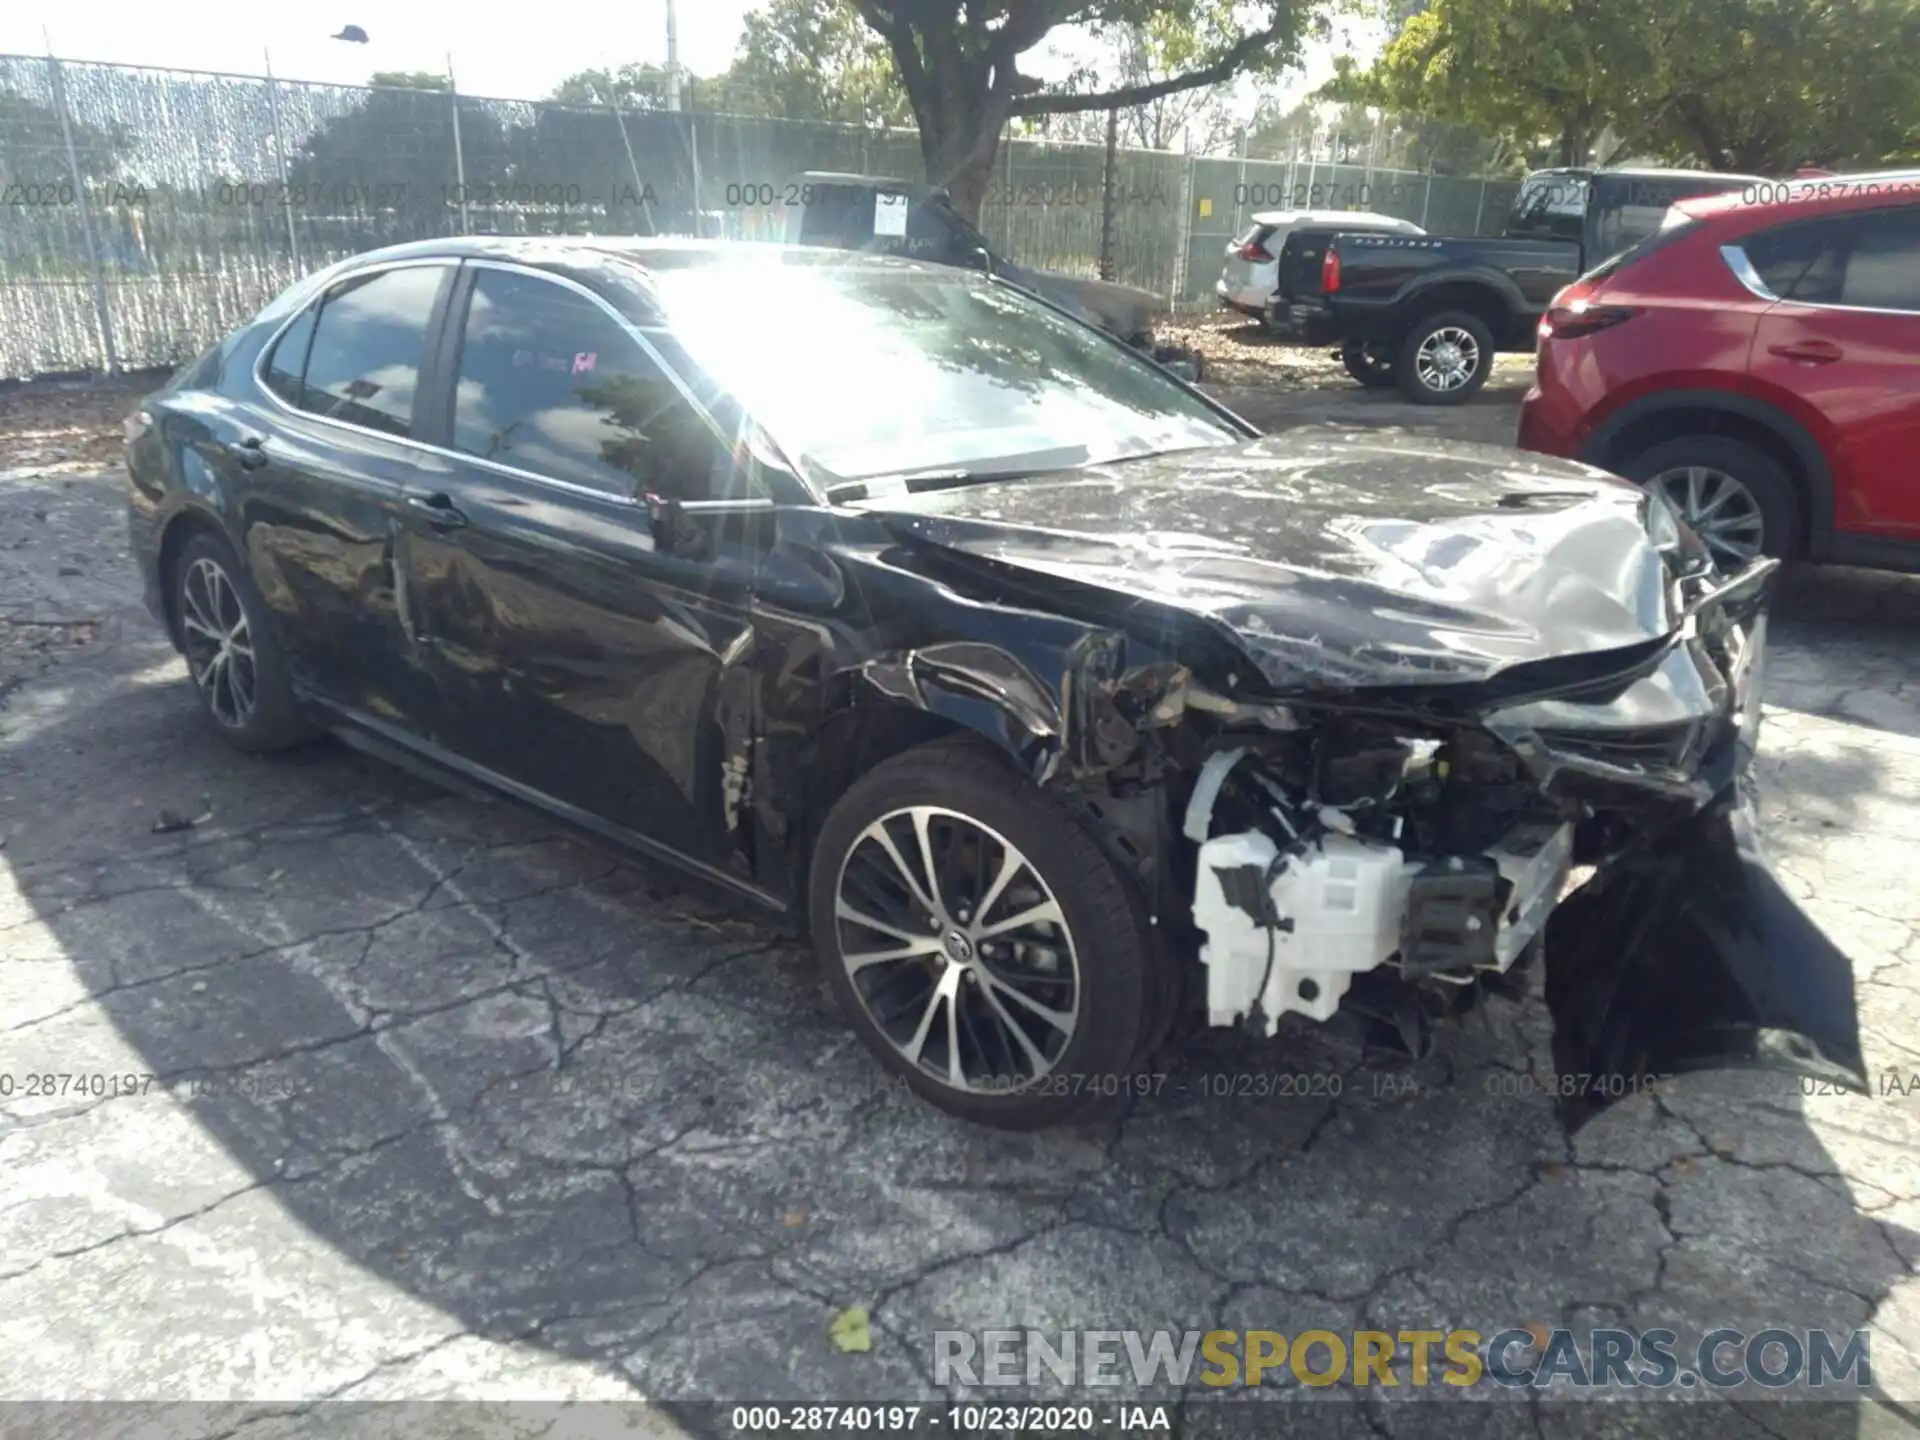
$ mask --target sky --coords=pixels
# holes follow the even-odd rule
[[[450,55],[458,89],[473,96],[542,99],[564,78],[581,70],[635,61],[661,63],[666,59],[666,0],[622,0],[590,10],[498,2],[453,8],[444,0],[303,0],[288,6],[256,0],[194,0],[190,6],[157,5],[148,0],[0,0],[0,54],[44,55],[49,44],[64,59],[246,74],[261,74],[269,52],[274,73],[282,78],[363,85],[375,71],[445,71]],[[679,0],[676,9],[681,64],[694,74],[711,75],[726,69],[735,54],[743,17],[759,0]],[[1065,35],[1022,57],[1021,69],[1040,78],[1054,78],[1072,66],[1073,40]],[[1328,78],[1332,51],[1309,54],[1306,72],[1282,89],[1297,92]],[[370,37],[365,46],[329,38],[347,24],[359,25]]]
[[[0,53],[41,54],[51,45],[61,58],[259,75],[269,50],[274,72],[285,78],[363,85],[375,70],[443,72],[450,50],[458,87],[475,95],[530,99],[543,97],[572,72],[635,60],[664,62],[666,0],[630,0],[584,8],[518,2],[453,6],[441,0],[309,0],[279,6],[258,0],[195,0],[189,5],[155,5],[148,0],[5,0],[0,5]],[[724,70],[732,59],[744,15],[755,0],[680,0],[676,7],[681,64],[698,75]],[[346,24],[358,24],[370,37],[365,46],[329,39]]]

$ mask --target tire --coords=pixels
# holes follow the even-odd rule
[[[812,854],[808,892],[811,935],[831,988],[857,1033],[884,1066],[920,1096],[951,1115],[1000,1129],[1029,1130],[1090,1118],[1120,1107],[1131,1065],[1160,1029],[1151,1003],[1160,996],[1141,898],[1071,808],[1021,775],[998,754],[971,740],[949,740],[907,751],[874,769],[848,790],[826,817]],[[1050,909],[1052,914],[1025,926],[1006,929],[1009,919]],[[921,816],[935,864],[919,860]],[[942,874],[939,897],[925,893],[929,868]],[[895,853],[912,872],[917,898],[893,861]],[[1070,1020],[1067,1027],[1040,1018],[1033,1005]],[[883,929],[845,919],[845,905]],[[847,955],[886,955],[855,968]],[[1019,858],[995,894],[1011,849]],[[984,914],[965,916],[982,898],[990,901]],[[956,1047],[962,1084],[950,1081]],[[1009,955],[1007,937],[1017,937],[1019,952]],[[938,917],[922,902],[938,898]],[[876,837],[884,830],[894,854]]]
[[[1404,396],[1415,403],[1427,405],[1457,405],[1465,402],[1485,384],[1494,362],[1495,344],[1489,327],[1479,317],[1461,310],[1426,315],[1416,322],[1401,341],[1395,364],[1395,381]],[[1449,386],[1441,386],[1434,378],[1435,361],[1444,361],[1445,351],[1422,358],[1431,343],[1434,347],[1450,344],[1464,351],[1470,341],[1472,349],[1463,359],[1468,361],[1463,377]]]
[[[1626,460],[1621,472],[1642,485],[1665,494],[1682,516],[1707,542],[1717,563],[1736,568],[1758,554],[1792,559],[1802,553],[1803,535],[1800,500],[1792,477],[1782,464],[1755,446],[1731,437],[1701,434],[1663,441]]]
[[[170,599],[188,669],[204,712],[224,741],[242,751],[260,753],[286,749],[312,739],[318,732],[300,713],[292,694],[286,659],[274,633],[265,604],[229,545],[213,533],[201,533],[186,541],[169,575]],[[213,638],[220,633],[228,637],[224,646]]]
[[[1344,342],[1338,354],[1341,362],[1351,377],[1365,387],[1377,389],[1393,387],[1396,383],[1396,371],[1394,358],[1386,347],[1354,340]]]

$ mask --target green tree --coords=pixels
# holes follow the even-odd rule
[[[1662,12],[1662,64],[1629,91],[1632,99],[1621,128],[1630,141],[1660,153],[1717,168],[1770,173],[1814,163],[1839,168],[1871,166],[1920,158],[1920,2],[1905,0],[1681,0],[1677,9]]]
[[[706,106],[737,114],[869,126],[908,126],[913,117],[887,46],[868,30],[845,0],[771,0],[763,8],[747,14],[737,55],[728,71],[708,83]]]
[[[663,109],[668,88],[666,69],[655,65],[630,63],[613,70],[602,68],[577,72],[561,82],[548,98],[554,102],[585,107],[615,105],[624,110],[637,111]]]
[[[1437,0],[1401,25],[1377,63],[1364,71],[1349,57],[1340,57],[1335,78],[1322,92],[1327,98],[1368,104],[1457,122],[1530,142],[1551,135],[1559,164],[1587,162],[1595,141],[1609,122],[1623,117],[1622,77],[1647,74],[1659,60],[1653,37],[1658,23],[1649,18],[1644,0]]]
[[[0,91],[0,181],[7,185],[56,186],[71,184],[72,176],[61,119],[56,110],[20,93]],[[82,176],[91,183],[119,178],[132,138],[119,124],[102,127],[75,120],[72,125],[75,154]]]
[[[916,122],[928,181],[949,188],[956,210],[977,220],[1005,123],[1012,117],[1096,112],[1147,104],[1179,93],[1221,83],[1251,71],[1277,71],[1296,61],[1313,21],[1308,8],[1319,0],[1262,0],[1258,5],[1230,0],[846,0],[888,46]],[[1096,32],[1129,25],[1167,25],[1192,33],[1178,70],[1160,77],[1103,90],[1048,84],[1020,73],[1019,60],[1060,27],[1084,27]]]
[[[453,105],[446,77],[423,73],[380,72],[350,108],[323,123],[302,141],[288,164],[288,181],[295,189],[322,196],[380,195],[384,202],[434,209],[453,198],[460,175],[455,158]],[[510,154],[504,125],[480,102],[464,102],[460,114],[461,156],[469,189],[500,182],[508,177]]]
[[[1345,59],[1323,95],[1469,124],[1508,138],[1521,151],[1549,142],[1546,156],[1564,164],[1589,163],[1603,134],[1611,134],[1625,151],[1726,169],[1780,173],[1801,164],[1874,165],[1920,155],[1920,3],[1915,0],[1681,0],[1650,7],[1638,0],[1434,0],[1399,26],[1378,62],[1366,70]]]
[[[1095,33],[1107,53],[1073,71],[1054,88],[1062,95],[1091,94],[1149,85],[1185,71],[1200,61],[1201,38],[1195,27],[1168,13],[1142,21],[1100,27]],[[1171,151],[1189,139],[1196,154],[1225,149],[1238,127],[1227,86],[1205,86],[1170,92],[1120,110],[1117,127],[1119,144]],[[1105,111],[1041,113],[1024,121],[1025,127],[1048,138],[1104,144],[1108,117]]]

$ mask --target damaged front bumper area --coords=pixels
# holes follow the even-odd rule
[[[1759,849],[1745,780],[1757,739],[1767,593],[1778,564],[1761,560],[1737,576],[1698,578],[1676,604],[1680,622],[1665,643],[1501,678],[1466,698],[1457,690],[1358,692],[1264,709],[1259,726],[1224,726],[1198,765],[1182,828],[1196,847],[1193,918],[1201,933],[1208,1019],[1272,1034],[1286,1013],[1324,1022],[1345,1005],[1389,1026],[1417,1052],[1434,1019],[1466,1009],[1488,989],[1514,989],[1522,961],[1544,952],[1555,1059],[1574,1124],[1658,1076],[1729,1065],[1783,1067],[1859,1090],[1865,1087],[1849,961],[1778,884]]]

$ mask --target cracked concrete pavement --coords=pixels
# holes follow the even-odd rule
[[[1920,1399],[1920,1098],[1807,1094],[1796,1080],[1750,1074],[1703,1076],[1621,1103],[1570,1142],[1555,1123],[1543,1006],[1499,1001],[1416,1063],[1364,1051],[1345,1027],[1292,1026],[1269,1045],[1206,1032],[1179,1038],[1154,1064],[1163,1079],[1116,1124],[1013,1137],[962,1127],[885,1083],[839,1021],[803,948],[717,898],[502,802],[442,790],[329,743],[269,761],[229,753],[201,722],[181,664],[136,604],[115,477],[0,476],[0,612],[21,623],[93,626],[83,642],[16,653],[0,676],[0,1156],[0,1398],[208,1402],[177,1417],[189,1434],[303,1434],[321,1400],[622,1400],[640,1434],[712,1427],[681,1401],[926,1398],[935,1329],[1431,1328],[1622,1324],[1678,1330],[1870,1327],[1879,1404],[1844,1410],[1780,1402],[1753,1388],[1686,1405],[1559,1404],[1509,1393],[1374,1392],[1357,1404],[1309,1390],[1152,1392],[1189,1434],[1642,1435],[1863,1437],[1909,1433],[1905,1406]],[[1854,959],[1869,1062],[1898,1089],[1920,1074],[1920,665],[1920,580],[1833,570],[1794,574],[1777,612],[1761,770],[1768,840],[1788,883]],[[1264,422],[1407,423],[1349,392],[1289,397]],[[1410,419],[1433,433],[1492,433],[1498,399]],[[873,1349],[842,1354],[827,1337],[830,1316],[859,1303],[873,1313]],[[1271,1096],[1274,1074],[1325,1076],[1314,1099]],[[152,833],[161,809],[210,818],[181,833]],[[116,1412],[88,1412],[82,1433],[112,1433]]]

